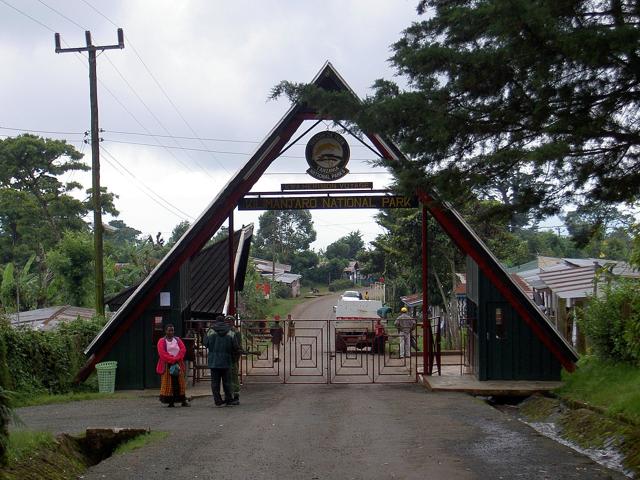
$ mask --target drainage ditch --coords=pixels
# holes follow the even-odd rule
[[[587,408],[572,408],[558,399],[536,395],[531,397],[491,397],[486,400],[494,408],[519,420],[528,425],[539,433],[588,457],[599,464],[608,468],[622,473],[629,478],[638,478],[640,474],[640,426],[617,420]]]
[[[86,430],[84,435],[76,436],[65,434],[58,435],[54,444],[36,451],[26,460],[14,465],[4,468],[0,474],[0,480],[22,480],[27,478],[31,479],[62,480],[78,478],[86,469],[97,464],[110,457],[120,445],[141,435],[150,434],[149,430],[143,429],[119,428],[91,428]]]

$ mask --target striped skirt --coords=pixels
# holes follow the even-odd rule
[[[184,370],[177,376],[171,376],[169,372],[169,368],[168,365],[161,377],[160,396],[160,402],[170,404],[180,402],[184,402],[186,399],[186,383]]]

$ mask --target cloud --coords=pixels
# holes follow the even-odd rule
[[[271,88],[281,80],[309,82],[327,59],[331,61],[359,95],[364,96],[376,78],[393,76],[388,64],[389,46],[416,17],[414,2],[391,2],[384,0],[322,1],[227,1],[121,0],[106,2],[86,0],[125,31],[126,49],[109,51],[98,56],[100,125],[104,130],[102,147],[112,154],[132,175],[104,153],[102,164],[102,183],[121,197],[116,201],[123,221],[145,232],[170,232],[181,216],[161,207],[149,189],[189,215],[196,217],[248,157],[257,144],[168,138],[172,136],[194,136],[230,140],[261,141],[289,108],[287,100],[267,101]],[[95,45],[117,43],[116,27],[82,1],[46,2],[81,26],[75,25],[35,0],[6,0],[46,26],[42,26],[0,2],[0,61],[5,67],[0,78],[0,126],[77,133],[73,135],[42,135],[66,138],[89,155],[89,146],[82,144],[82,133],[89,128],[88,74],[86,56],[54,53],[53,31],[60,32],[67,46],[84,46],[84,28],[90,28]],[[370,241],[378,229],[370,219],[374,212],[358,212],[358,222],[353,222],[353,211],[314,212],[318,233],[317,249],[358,228]],[[298,175],[265,175],[255,188],[278,189],[281,182],[313,181],[302,174],[306,169],[303,142],[286,153],[294,158],[279,158],[266,173],[298,171]],[[354,144],[353,158],[369,158],[373,155]],[[367,165],[353,161],[350,170],[368,172]],[[372,174],[378,188],[387,184],[387,177]],[[237,213],[239,218],[256,221],[259,214]],[[121,141],[165,145],[175,148],[116,143]],[[77,174],[87,188],[90,184],[90,176]],[[214,150],[218,153],[181,150],[185,148]],[[146,135],[119,134],[114,132],[138,132]],[[0,130],[4,136],[18,132]]]

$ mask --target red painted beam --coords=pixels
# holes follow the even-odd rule
[[[203,248],[206,243],[220,227],[229,214],[236,206],[238,202],[253,186],[269,166],[278,156],[283,148],[304,120],[304,115],[296,115],[283,130],[278,141],[273,145],[259,165],[238,186],[228,197],[221,208],[217,209],[209,220],[155,283],[150,291],[137,302],[132,312],[122,321],[104,344],[93,354],[89,358],[76,377],[76,381],[80,382],[85,380],[93,370],[96,363],[100,362],[129,328],[133,322],[141,316],[145,310],[161,290],[176,273],[184,262]],[[248,163],[258,160],[254,156]],[[243,174],[241,170],[237,175]]]
[[[434,199],[426,193],[421,191],[418,196],[445,231],[461,250],[472,257],[482,271],[523,319],[536,335],[558,360],[567,371],[572,372],[576,369],[575,363],[564,355],[557,345],[542,328],[508,286],[506,282],[486,260],[459,227],[458,222],[451,219],[449,214],[439,207]]]

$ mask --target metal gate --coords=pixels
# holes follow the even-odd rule
[[[416,350],[419,340],[414,329],[408,350],[404,357],[400,357],[400,343],[405,337],[393,327],[385,324],[386,334],[382,337],[373,337],[374,321],[361,321],[357,329],[345,327],[344,322],[333,320],[303,320],[272,322],[261,320],[242,320],[241,327],[243,354],[241,364],[242,383],[287,383],[308,384],[315,383],[338,384],[373,383],[416,383],[418,378]]]

